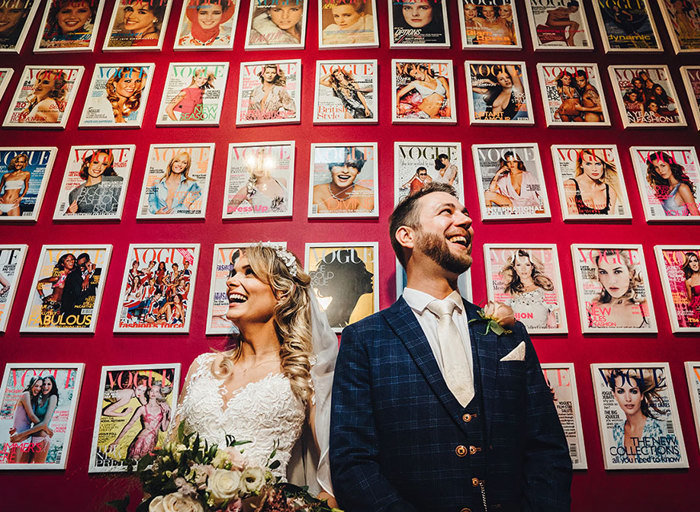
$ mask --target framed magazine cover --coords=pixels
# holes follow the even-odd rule
[[[241,63],[240,68],[236,125],[256,125],[267,124],[300,123],[301,65],[301,59],[287,60],[252,62]],[[271,85],[271,90],[266,94],[263,87],[266,83]]]
[[[60,68],[49,68],[42,66],[25,66],[19,82],[4,119],[3,127],[39,128],[56,128],[65,129],[77,92],[84,69],[82,66],[64,66]]]
[[[9,85],[11,79],[15,71],[11,68],[0,68],[0,99],[1,101],[5,91]]]
[[[555,244],[485,244],[483,249],[486,266],[487,296],[489,301],[503,302],[513,308],[515,319],[523,323],[530,334],[563,334],[568,332],[557,250]]]
[[[0,332],[5,332],[8,323],[8,319],[11,312],[18,285],[19,280],[21,276],[28,246],[23,244],[15,245],[0,245]]]
[[[54,220],[120,220],[126,195],[136,145],[114,145],[101,147],[89,146],[71,146],[54,213]]]
[[[387,0],[388,5],[390,38],[390,48],[450,48],[450,39],[447,12],[447,0]]]
[[[695,428],[698,439],[698,443],[700,444],[700,361],[693,361],[691,362],[685,362],[685,367],[694,420]]]
[[[428,184],[434,182],[445,183],[454,187],[459,201],[464,204],[464,177],[461,142],[394,142],[394,205],[405,197],[418,191]]]
[[[147,164],[136,217],[138,219],[164,220],[175,219],[192,219],[205,217],[208,194],[213,166],[215,143],[200,143],[198,144],[154,144],[150,146]],[[177,186],[173,195],[171,188],[175,183]]]
[[[199,244],[131,244],[128,251],[114,328],[114,333],[149,333],[188,334],[192,312],[192,304],[199,261]]]
[[[578,396],[574,367],[574,363],[543,363],[541,365],[546,383],[549,387],[559,419],[565,434],[574,471],[588,469]]]
[[[7,8],[13,10],[19,10],[19,16],[8,19],[10,25],[5,33],[0,38],[0,53],[20,53],[22,49],[26,36],[32,24],[35,15],[42,0],[9,0],[7,3]]]
[[[696,0],[684,0],[678,5],[678,0],[657,0],[661,12],[667,29],[668,34],[676,54],[683,53],[691,53],[700,52],[700,26],[698,25],[700,18],[700,1]]]
[[[364,0],[360,2],[348,2],[344,0],[318,0],[318,19],[319,49],[330,48],[374,48],[379,47],[379,34],[377,24],[377,13],[376,0]]]
[[[5,194],[11,191],[16,204],[11,208],[10,203],[0,206],[0,223],[15,222],[37,221],[57,152],[57,147],[0,147],[0,187],[4,187]]]
[[[349,218],[378,217],[378,162],[377,143],[352,142],[354,143],[335,143],[311,144],[309,194],[308,218]]]
[[[563,220],[587,220],[591,221],[631,219],[632,215],[618,151],[616,145],[604,145],[552,145],[551,149]]]
[[[168,426],[174,421],[180,378],[180,363],[135,365],[102,366],[90,455],[88,473],[126,472],[145,455],[160,447],[166,441]],[[154,413],[146,411],[147,404],[156,405],[160,412]],[[147,413],[152,419],[146,427],[144,417]],[[152,425],[157,416],[161,418],[153,430]]]
[[[237,23],[240,0],[183,0],[174,46],[174,50],[231,50],[233,46],[235,30]]]
[[[346,326],[379,311],[379,291],[377,285],[380,281],[378,271],[378,242],[333,242],[331,243],[306,243],[305,271],[311,276],[311,285],[321,308],[325,312],[333,331],[339,333]]]
[[[636,128],[682,127],[687,126],[683,112],[677,100],[678,97],[667,66],[663,65],[638,66],[634,65],[624,66],[609,66],[608,69],[624,128]]]
[[[275,0],[258,0],[255,4],[251,3],[246,33],[245,50],[270,49],[303,49],[305,45],[308,5],[308,0],[289,0],[285,2],[279,2]]]
[[[538,146],[535,142],[521,144],[473,144],[472,149],[479,201],[483,220],[515,220],[551,217]],[[517,188],[517,177],[520,177],[520,189]],[[516,176],[515,182],[512,176]]]
[[[571,248],[582,333],[586,334],[593,333],[633,333],[637,334],[658,332],[642,245],[622,244],[613,245],[597,244],[573,244]]]
[[[233,143],[229,145],[226,180],[223,209],[223,219],[274,217],[291,217],[293,206],[295,147],[295,141],[276,141],[278,142]]]
[[[534,125],[533,106],[527,76],[526,66],[524,62],[465,61],[468,103],[470,124],[495,124]]]
[[[105,0],[82,0],[78,2],[71,0],[47,0],[47,1],[34,48],[34,53],[49,52],[59,52],[94,51],[96,40]]]
[[[511,0],[458,0],[458,7],[462,45],[462,49],[522,49],[522,45],[515,2]]]
[[[605,52],[630,52],[634,53],[647,52],[662,52],[663,50],[656,25],[649,6],[649,0],[636,0],[632,2],[625,0],[593,0],[592,2]]]
[[[378,123],[378,94],[377,81],[378,73],[377,60],[329,60],[325,61],[317,61],[316,66],[313,124]]]
[[[669,363],[613,363],[591,364],[594,393],[605,466],[605,470],[625,470],[687,468],[688,463],[670,371]],[[641,435],[634,435],[633,427],[642,429]]]
[[[36,268],[20,329],[24,333],[58,333],[65,334],[94,333],[96,326],[112,250],[112,245],[43,245]]]
[[[84,104],[79,124],[80,128],[141,128],[155,70],[155,64],[151,63],[140,64],[126,63],[124,64],[96,64]]]
[[[103,46],[103,51],[111,51],[116,50],[125,51],[162,50],[163,43],[171,9],[175,0],[115,0],[114,6]],[[139,15],[143,12],[144,16]]]
[[[392,59],[392,65],[392,123],[426,123],[453,124],[457,123],[455,96],[455,84],[452,60],[432,60],[404,59],[400,60]]]
[[[237,328],[226,316],[229,306],[227,281],[233,271],[234,264],[243,254],[244,250],[252,244],[248,243],[228,243],[224,244],[216,244],[214,248],[208,306],[207,310],[206,335],[229,335],[239,332]],[[287,242],[268,242],[264,244],[285,249],[287,248]]]
[[[534,51],[559,51],[594,50],[594,46],[591,35],[583,2],[576,5],[569,0],[549,0],[545,2],[541,0],[524,0],[528,15],[528,20]]]
[[[0,455],[0,470],[62,470],[66,468],[80,392],[84,368],[84,363],[6,363],[0,393],[0,445],[4,447]],[[13,442],[9,433],[11,428],[16,428],[19,436],[32,426],[21,401],[25,401],[31,408],[32,398],[40,395],[36,400],[41,400],[46,407],[45,416],[51,415],[46,425],[53,433],[51,437],[38,434]],[[44,394],[43,389],[47,390],[47,399],[42,400]]]
[[[654,250],[665,299],[666,306],[673,333],[681,332],[700,333],[700,245],[690,245],[654,245]]]
[[[569,126],[584,127],[611,126],[610,119],[597,64],[553,64],[537,63],[537,70],[547,126],[552,127]]]
[[[162,97],[156,124],[158,126],[219,126],[228,75],[229,62],[196,62],[194,63],[170,63]]]
[[[700,130],[700,66],[683,66],[680,68],[683,81],[689,101],[697,129]]]
[[[473,301],[471,269],[468,269],[467,271],[459,275],[457,281],[458,290],[461,296],[469,301]],[[396,299],[402,296],[403,292],[407,285],[407,278],[406,271],[397,259],[395,260],[396,268],[395,274],[396,290]]]
[[[659,146],[632,146],[630,150],[636,178],[647,222],[700,222],[700,164],[694,146],[679,147]]]

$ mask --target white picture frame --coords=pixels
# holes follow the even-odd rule
[[[0,284],[2,293],[0,293],[0,333],[6,332],[10,314],[11,314],[19,282],[22,276],[24,264],[28,248],[27,244],[9,244],[5,245],[0,245],[0,276],[5,281]],[[8,267],[12,267],[12,274],[8,276]]]
[[[377,86],[379,70],[376,58],[366,60],[320,60],[316,62],[316,68],[314,94],[314,109],[313,124],[375,124],[379,122],[378,101],[379,92]],[[327,77],[338,70],[345,76],[344,80],[353,80],[343,88],[331,78],[327,79],[331,86],[321,82]],[[363,117],[355,117],[356,113],[362,114],[356,100],[364,102],[369,110],[371,115]],[[344,90],[350,90],[355,97],[349,100],[344,98]]]
[[[545,5],[540,0],[525,0],[529,28],[534,51],[569,51],[573,52],[580,51],[591,51],[595,49],[584,6],[584,2],[579,2],[576,19],[570,19],[574,13],[569,13],[569,20],[579,26],[571,37],[572,25],[561,27],[547,25],[549,14],[548,9],[566,9],[570,0],[556,0]],[[540,33],[544,35],[549,41],[543,42]],[[553,42],[564,44],[549,45]],[[568,39],[575,43],[570,45]],[[575,44],[577,39],[580,44]]]
[[[625,48],[621,47],[613,47],[610,42],[611,38],[616,37],[633,37],[638,34],[630,34],[629,36],[610,33],[606,27],[605,14],[601,9],[599,2],[603,2],[606,0],[592,0],[594,12],[605,53],[646,53],[663,52],[663,49],[656,24],[648,4],[649,0],[637,0],[639,14],[645,15],[648,19],[655,46],[642,46],[638,47],[634,46]],[[608,24],[612,27],[611,21],[608,17]]]
[[[241,62],[240,67],[236,121],[236,126],[300,123],[301,105],[301,59],[248,62]],[[262,96],[259,101],[261,109],[251,108],[251,99],[258,89],[262,92],[263,71],[274,66],[276,70],[275,82],[283,77],[285,81],[284,85],[273,84],[273,87],[278,87],[278,105],[274,111],[266,111],[262,109]],[[292,114],[288,115],[289,109],[283,105],[289,105],[291,101],[295,109]],[[290,85],[290,77],[295,78]]]
[[[4,211],[0,218],[0,224],[4,223],[23,222],[29,221],[33,222],[37,221],[40,213],[49,179],[50,179],[58,148],[54,147],[0,147],[0,158],[8,172],[12,172],[8,167],[14,158],[22,154],[26,154],[29,158],[28,164],[23,169],[31,166],[30,173],[29,190],[25,196],[25,199],[34,189],[35,199],[34,204],[28,215],[8,216]],[[41,169],[41,177],[32,184],[32,174],[37,169]],[[37,155],[41,162],[36,162],[35,155]]]
[[[95,11],[93,21],[88,40],[88,44],[84,46],[73,46],[69,45],[63,46],[47,46],[42,43],[49,15],[52,9],[54,2],[50,0],[46,2],[46,6],[40,23],[38,32],[34,47],[34,53],[82,52],[90,52],[94,51],[101,21],[105,0],[97,0],[97,7]],[[85,39],[68,39],[63,41],[81,42]]]
[[[530,90],[525,61],[464,61],[467,90],[467,100],[470,125],[486,124],[507,125],[518,125],[527,126],[535,124],[532,96]],[[491,85],[496,83],[491,77],[497,80],[496,76],[505,69],[513,83],[509,67],[518,72],[523,91],[514,98],[512,90],[507,106],[499,112],[493,112],[493,103],[488,105],[486,92],[481,92],[482,88],[473,86],[473,79],[484,82],[490,87],[502,87],[498,85]],[[483,110],[477,110],[476,103],[485,105]],[[526,108],[526,114],[519,118],[524,104]],[[514,112],[510,115],[505,113],[510,110]],[[485,78],[477,78],[481,75]]]
[[[700,259],[700,245],[691,244],[684,245],[655,245],[654,250],[667,311],[672,333],[700,333],[700,311],[693,312],[695,305],[691,298],[687,296],[686,279],[684,273],[684,264],[687,253],[693,253],[696,259]],[[670,259],[674,259],[674,264],[670,266]],[[700,305],[700,298],[696,301]],[[694,322],[695,326],[688,324]]]
[[[377,17],[377,0],[366,0],[361,15],[363,19],[355,21],[350,27],[358,26],[356,30],[348,34],[343,34],[344,30],[333,22],[332,7],[352,7],[354,12],[358,12],[349,3],[337,0],[318,0],[318,49],[347,48],[379,48],[379,35]],[[324,11],[331,11],[330,15],[324,15]],[[368,3],[371,12],[366,11]],[[371,16],[372,20],[367,20],[367,16]]]
[[[308,21],[308,0],[289,0],[287,3],[282,2],[276,5],[274,3],[262,2],[256,7],[251,1],[247,24],[244,47],[246,51],[253,50],[284,49],[305,49],[306,32]],[[298,8],[298,1],[302,2],[302,8],[301,19],[295,24],[300,35],[298,43],[293,42],[289,40],[295,38],[286,34],[287,30],[280,29],[268,13],[268,19],[261,18],[265,13],[258,10],[267,8],[276,7],[283,9],[294,2]],[[274,39],[283,39],[275,43]],[[258,26],[258,30],[253,26]],[[289,10],[286,15],[289,16]]]
[[[387,0],[390,38],[390,48],[448,48],[451,46],[448,16],[447,9],[447,0],[433,0],[432,3],[441,3],[438,14],[442,22],[440,27],[436,24],[432,29],[441,28],[443,32],[429,33],[429,35],[437,34],[442,35],[443,41],[427,42],[422,31],[424,27],[429,27],[436,18],[435,9],[431,8],[431,18],[427,23],[417,27],[404,18],[405,23],[409,27],[398,27],[395,18],[396,9],[394,7],[395,2],[401,7],[405,5],[411,6],[411,2],[404,3],[402,0]],[[397,36],[402,36],[406,38],[424,39],[422,41],[414,42],[397,42]],[[418,13],[414,13],[418,20],[419,24],[425,23],[421,17],[426,18]],[[420,33],[412,34],[413,31],[420,31]],[[400,33],[402,29],[405,33]]]
[[[681,66],[680,70],[683,81],[697,130],[700,130],[700,66]]]
[[[120,12],[120,7],[122,2],[126,3],[130,0],[115,0],[102,49],[104,52],[115,51],[162,51],[170,14],[174,0],[161,0],[166,2],[166,6],[161,16],[154,10],[153,14],[160,26],[157,38],[154,39],[148,38],[148,41],[155,41],[155,44],[140,44],[139,41],[147,40],[144,38],[138,38],[129,36],[130,32],[125,32],[123,37],[114,37],[121,35],[116,30],[117,21],[123,21],[123,13]],[[120,39],[123,39],[124,45],[120,44]]]
[[[231,0],[233,11],[226,21],[219,24],[219,32],[208,41],[199,41],[192,36],[192,23],[187,14],[187,9],[192,7],[196,9],[207,6],[206,2],[198,4],[198,0],[183,0],[173,48],[176,51],[208,51],[233,50],[234,38],[237,25],[240,4],[242,0]],[[213,3],[209,6],[221,7],[221,3]],[[222,18],[227,16],[226,10],[222,9]],[[189,34],[192,40],[188,45],[187,35]],[[222,30],[229,33],[220,37]]]
[[[699,446],[700,444],[700,361],[689,361],[685,363],[686,376],[688,381],[689,393],[693,414],[695,428]]]
[[[496,9],[500,6],[497,0],[480,0],[478,6],[475,6],[476,2],[470,2],[463,0],[458,0],[458,10],[462,47],[463,50],[477,50],[484,49],[507,50],[518,50],[522,49],[522,37],[519,26],[517,11],[514,0],[505,0],[503,4],[511,6],[512,22],[512,35],[511,40],[515,37],[515,43],[506,44],[506,40],[501,36],[495,36],[496,42],[486,42],[482,44],[478,39],[485,39],[479,32],[492,32],[485,37],[493,38],[493,31],[483,30],[477,26],[472,32],[474,33],[468,33],[466,25],[466,18],[464,10],[465,3],[477,7],[491,6]],[[476,11],[476,16],[486,19],[482,11]],[[503,39],[503,43],[498,43],[499,37]]]
[[[455,96],[455,79],[452,60],[432,59],[428,61],[417,59],[392,59],[392,123],[431,124],[457,124],[457,116]],[[434,79],[437,85],[432,91],[436,91],[441,88],[446,91],[439,95],[448,96],[437,110],[431,102],[422,109],[423,100],[417,106],[411,101],[402,101],[402,99],[420,94],[419,88],[424,86],[418,83],[424,81],[413,78],[412,71],[422,73],[425,77],[431,78],[425,70],[429,66],[431,73],[438,77]],[[443,82],[438,78],[443,78],[447,84],[446,88]],[[427,95],[431,96],[437,92],[433,92]],[[400,91],[406,91],[399,96]],[[399,110],[406,112],[399,114]],[[443,111],[448,108],[448,112]]]
[[[26,16],[24,16],[24,21],[17,40],[13,45],[9,45],[6,47],[0,47],[0,53],[12,53],[19,54],[22,49],[28,33],[34,20],[35,15],[42,0],[26,0],[26,4],[30,4],[28,8],[25,7]]]

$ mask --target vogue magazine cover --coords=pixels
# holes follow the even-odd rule
[[[37,221],[46,188],[51,172],[57,151],[56,147],[14,147],[0,147],[0,223],[18,221]]]
[[[415,47],[420,48],[443,47],[447,48],[450,46],[449,29],[447,19],[447,0],[388,0],[390,33],[390,48],[408,48]]]
[[[336,144],[311,144],[311,159],[309,201],[309,217],[378,217],[378,172],[377,143],[357,143],[347,144],[340,143]]]
[[[615,145],[553,145],[551,149],[563,220],[581,220],[630,219],[632,216],[617,148]]]
[[[5,332],[8,323],[8,319],[12,309],[14,299],[22,272],[28,245],[0,245],[0,332]]]
[[[581,245],[575,244],[571,246],[582,333],[657,333],[656,322],[642,246],[638,245]]]
[[[83,128],[97,127],[136,128],[141,128],[156,64],[96,64],[83,109],[79,126]]]
[[[80,392],[84,364],[78,363],[18,364],[9,362],[5,367],[0,393],[0,470],[43,469],[64,470],[66,466]]]
[[[430,183],[445,183],[454,187],[457,193],[460,202],[464,203],[464,193],[462,151],[461,143],[457,142],[394,142],[394,200],[395,204],[405,197],[415,193]]]
[[[5,16],[5,20],[0,28],[0,53],[20,53],[25,39],[41,1],[42,0],[5,0],[3,6],[0,10]]]
[[[183,126],[187,125],[218,126],[221,114],[228,73],[228,63],[219,63],[206,62],[202,63],[170,63],[159,111],[157,125]]]
[[[677,94],[670,76],[668,67],[664,65],[642,67],[636,66],[609,66],[609,72],[623,124],[625,128],[634,127],[647,127],[652,128],[678,126],[686,126],[684,114],[677,100]]]
[[[236,262],[243,254],[244,249],[251,244],[242,243],[233,243],[229,244],[215,244],[214,249],[207,316],[206,335],[230,335],[239,331],[226,316],[229,306],[227,281],[233,274],[233,268]],[[286,249],[286,242],[268,242],[265,244]]]
[[[574,367],[573,363],[550,363],[541,365],[546,382],[549,387],[556,410],[566,437],[574,471],[588,468],[583,434]]]
[[[305,44],[308,6],[310,0],[288,0],[284,3],[277,0],[257,0],[250,5],[245,44],[245,50],[264,49],[303,49]]]
[[[472,146],[475,173],[480,201],[480,205],[483,219],[497,220],[536,218],[550,218],[550,213],[538,146],[535,142],[530,144],[493,144]]]
[[[605,470],[688,468],[688,462],[668,363],[612,363],[591,365],[595,399],[602,445]]]
[[[214,156],[214,143],[202,144],[153,144],[150,149],[136,218],[165,220],[175,218],[204,218]]]
[[[465,62],[470,124],[488,123],[493,124],[514,124],[529,125],[534,124],[534,119],[525,63],[521,62],[475,62]]]
[[[700,361],[685,362],[686,373],[691,401],[696,431],[698,438],[698,442],[700,445]]]
[[[696,127],[700,131],[700,66],[681,66],[681,74],[695,121]]]
[[[293,123],[299,123],[300,116],[301,59],[295,60],[241,63],[240,69],[236,125]]]
[[[37,264],[21,326],[20,332],[49,333],[94,333],[107,274],[112,249],[111,245],[92,245],[70,246],[44,245]]]
[[[637,146],[629,148],[647,222],[700,222],[700,166],[695,148],[691,146],[685,147]]]
[[[61,68],[47,68],[39,66],[26,66],[18,83],[16,90],[6,114],[3,125],[5,127],[42,128],[65,128],[77,91],[84,70],[83,66],[65,66]]]
[[[4,94],[14,73],[14,70],[11,68],[0,68],[0,101]]]
[[[322,309],[326,314],[331,327],[338,333],[346,326],[379,311],[379,293],[375,283],[380,283],[378,273],[378,246],[376,242],[351,243],[306,243],[306,269],[311,278],[311,285]]]
[[[533,45],[535,50],[593,50],[594,46],[590,33],[583,0],[526,0],[525,2]]]
[[[654,248],[668,314],[671,322],[672,332],[693,332],[700,333],[700,246],[696,245],[680,246],[682,245],[662,246],[657,245]]]
[[[194,295],[195,278],[199,261],[199,244],[130,244],[120,294],[120,300],[114,326],[114,332],[142,333],[146,332],[185,333],[189,332],[191,302]]]
[[[376,0],[318,0],[319,40],[319,48],[346,48],[379,47],[379,38],[377,24]]]
[[[95,46],[95,42],[105,0],[48,0],[46,6],[33,52],[68,51],[92,51]]]
[[[114,6],[109,26],[103,47],[103,51],[114,50],[161,50],[169,18],[171,7],[175,0],[116,0]]]
[[[133,470],[140,459],[164,444],[168,429],[173,421],[177,401],[180,367],[180,363],[120,366],[103,366],[102,370],[90,456],[89,473],[113,472]]]
[[[329,61],[317,61],[316,69],[314,105],[314,124],[329,123],[378,123],[377,95],[378,97],[377,83],[378,69],[376,60],[358,60],[354,61],[333,60]]]
[[[515,4],[514,0],[458,0],[461,35],[463,49],[486,49],[490,48],[499,49],[518,49],[522,48]]]
[[[610,126],[610,118],[601,84],[600,75],[596,64],[548,64],[538,63],[537,68],[545,113],[548,126]]]
[[[183,0],[182,8],[174,48],[176,50],[229,50],[233,48],[234,35],[238,14],[240,0]]]
[[[130,175],[135,149],[134,145],[96,147],[92,146],[71,146],[54,214],[54,220],[72,220],[121,219],[122,211]]]
[[[659,0],[658,4],[665,22],[668,33],[676,53],[700,52],[700,0]]]
[[[229,144],[229,148],[223,214],[224,219],[264,217],[288,217],[292,215],[295,147],[294,141]]]
[[[392,78],[394,95],[392,95],[392,123],[435,123],[452,124],[456,123],[456,115],[454,91],[454,74],[451,60],[437,60],[423,61],[422,60],[392,60],[393,73]]]
[[[659,52],[663,50],[660,41],[658,33],[649,5],[649,0],[592,0],[604,47],[606,52]]]
[[[536,334],[567,333],[567,326],[556,245],[533,244],[518,246],[510,244],[484,244],[484,257],[486,264],[487,287],[488,299],[507,304],[513,309],[515,318],[527,327],[528,332]]]

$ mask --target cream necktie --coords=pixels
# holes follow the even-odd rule
[[[474,396],[474,388],[465,347],[458,330],[452,318],[452,312],[457,305],[450,299],[442,300],[436,299],[429,303],[427,309],[438,317],[438,342],[442,354],[444,373],[444,378],[448,387],[455,397],[463,407],[467,406]]]

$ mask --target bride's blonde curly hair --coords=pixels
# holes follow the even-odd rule
[[[245,248],[244,253],[253,271],[260,280],[270,286],[278,300],[274,310],[274,326],[280,345],[280,355],[283,374],[289,379],[294,394],[307,404],[313,393],[310,373],[312,348],[310,286],[310,277],[303,270],[299,261],[295,256],[293,264],[297,275],[292,275],[284,260],[280,258],[274,248],[258,244]],[[234,348],[223,353],[220,363],[212,366],[212,373],[218,378],[225,378],[234,371],[234,364],[242,355],[242,345],[240,337]]]

